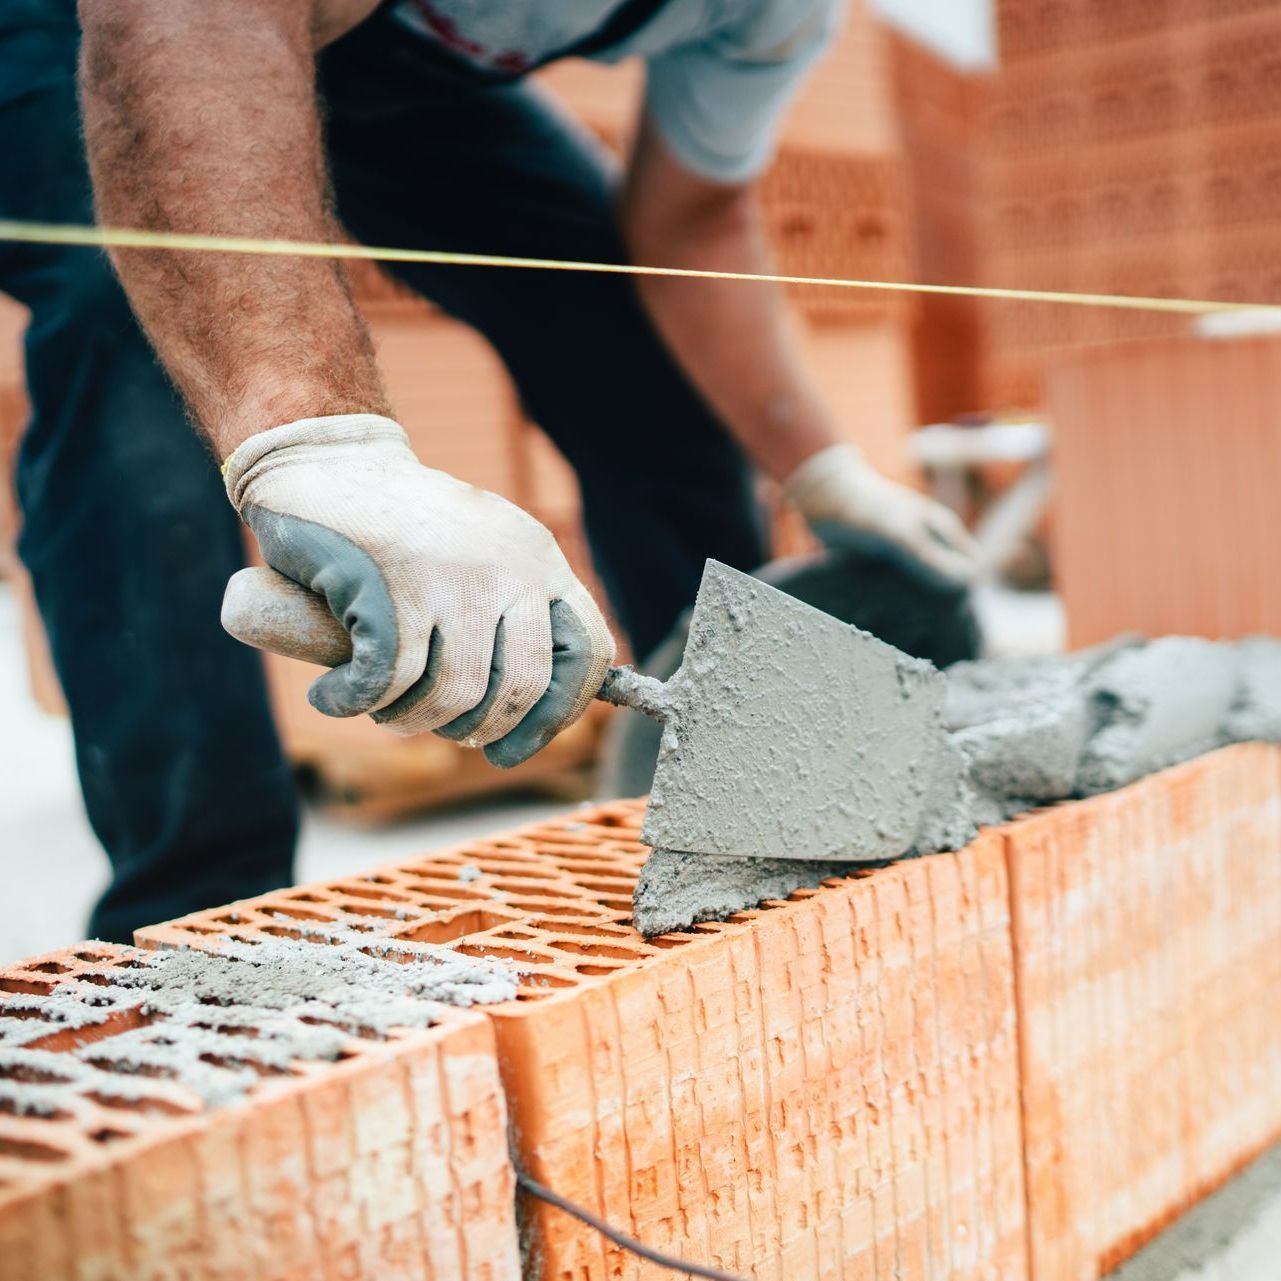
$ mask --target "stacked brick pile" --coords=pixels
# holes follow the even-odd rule
[[[986,281],[1005,286],[1271,302],[1281,301],[1281,150],[1276,131],[1281,109],[1281,66],[1275,54],[1279,27],[1275,6],[1255,0],[1230,5],[1207,0],[1128,0],[1108,5],[1086,0],[1002,0],[997,9],[1001,69],[995,81],[985,148],[990,158],[992,187],[985,243]],[[991,404],[1038,403],[1040,357],[1060,344],[1179,333],[1187,323],[1176,316],[1002,303],[988,307],[991,349],[986,395]]]
[[[1055,577],[1066,611],[1072,645],[1094,644],[1131,628],[1152,635],[1181,633],[1230,638],[1256,633],[1281,634],[1281,571],[1274,553],[1281,531],[1275,489],[1281,463],[1281,431],[1274,409],[1281,397],[1281,338],[1224,340],[1171,339],[1075,353],[1050,363],[1047,380],[1048,403],[1055,429],[1056,504]]]

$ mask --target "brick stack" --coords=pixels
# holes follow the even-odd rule
[[[986,172],[983,162],[982,134],[989,77],[962,70],[909,37],[896,32],[890,35],[897,111],[909,181],[917,263],[916,279],[934,284],[967,285],[983,282],[979,238]],[[926,296],[919,299],[913,346],[915,385],[921,422],[943,421],[983,407],[980,374],[983,352],[983,304],[973,299]]]
[[[987,140],[992,185],[984,251],[987,282],[1004,286],[1270,302],[1281,302],[1281,204],[1281,147],[1276,138],[1281,105],[1281,68],[1274,53],[1280,24],[1275,6],[1253,0],[1229,5],[1206,0],[1132,0],[1108,5],[1087,0],[1002,0],[997,11],[1002,68],[995,81]],[[1040,360],[1045,351],[1068,344],[1179,333],[1187,326],[1179,317],[1033,304],[988,305],[990,356],[986,395],[990,404],[1038,403],[1040,398]]]
[[[1281,338],[1260,337],[1217,341],[1178,338],[1064,355],[1048,364],[1047,397],[1055,429],[1056,502],[1055,573],[1073,645],[1093,644],[1130,628],[1151,635],[1186,633],[1229,638],[1257,632],[1281,634],[1281,571],[1274,553],[1281,531],[1274,486],[1281,471],[1281,430],[1273,410],[1281,396]]]
[[[299,1062],[267,1072],[244,1101],[212,1111],[158,1071],[132,1072],[110,1063],[114,1037],[155,1022],[142,993],[79,1030],[62,1026],[67,998],[106,1003],[119,970],[140,964],[133,949],[89,943],[0,971],[0,1280],[5,1281],[140,1281],[173,1277],[275,1281],[301,1277],[445,1277],[516,1281],[520,1274],[503,1096],[496,1071],[491,1026],[478,1014],[444,1009],[436,1026],[375,1041],[354,1035],[340,1062]],[[24,1113],[21,1093],[5,1086],[65,1083],[72,1071],[87,1077],[70,1098]],[[7,1033],[34,1025],[46,1033],[6,1049]]]
[[[1108,795],[1059,807],[1007,828],[1019,1010],[1031,1263],[1036,1281],[1094,1281],[1281,1133],[1281,1010],[1281,752],[1253,743],[1225,749]]]

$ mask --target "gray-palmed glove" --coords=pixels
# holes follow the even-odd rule
[[[978,567],[976,543],[954,512],[939,503],[878,473],[852,444],[839,443],[820,451],[800,465],[784,485],[784,494],[816,528],[826,524],[873,533],[889,541],[949,578],[969,582]]]
[[[481,747],[495,764],[510,766],[533,754],[587,709],[615,653],[614,642],[598,608],[544,525],[506,500],[418,463],[400,426],[384,416],[355,414],[301,420],[251,436],[232,453],[224,469],[228,496],[254,533],[264,559],[272,568],[324,598],[351,637],[352,658],[314,681],[308,699],[320,712],[339,717],[365,713],[401,735],[431,731]]]

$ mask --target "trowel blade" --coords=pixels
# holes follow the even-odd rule
[[[660,753],[642,837],[652,846],[694,854],[848,862],[875,861],[900,856],[912,847],[929,803],[942,739],[942,681],[936,669],[749,576],[709,560],[700,586],[683,663],[668,685],[674,706]]]

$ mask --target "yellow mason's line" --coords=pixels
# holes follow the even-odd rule
[[[1107,294],[749,273],[659,267],[370,246],[366,245],[180,233],[21,221],[0,219],[0,241],[61,245],[223,253],[550,270],[785,284],[1117,308],[1193,315],[1278,309],[1266,304]]]

